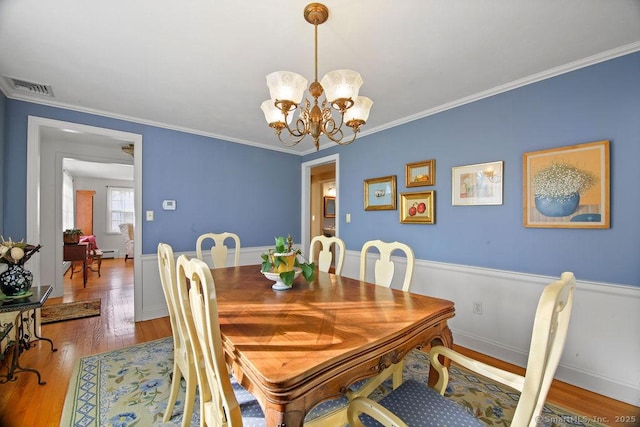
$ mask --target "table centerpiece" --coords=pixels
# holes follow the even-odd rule
[[[261,271],[269,280],[273,280],[276,282],[271,286],[275,290],[287,290],[291,288],[296,277],[302,274],[306,281],[313,281],[315,277],[315,264],[312,262],[300,262],[297,256],[303,256],[301,249],[293,247],[293,240],[290,234],[287,238],[280,236],[275,238],[275,247],[266,252],[261,255],[262,260]]]

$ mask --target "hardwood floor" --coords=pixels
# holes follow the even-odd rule
[[[138,343],[171,336],[170,324],[167,317],[138,323],[133,322],[133,262],[121,259],[103,260],[100,279],[95,272],[90,272],[86,290],[82,285],[82,274],[74,274],[73,280],[69,279],[69,272],[65,276],[65,290],[63,298],[50,298],[45,305],[96,298],[101,298],[101,316],[42,325],[42,335],[53,340],[58,352],[51,352],[48,342],[39,342],[31,349],[23,354],[20,360],[23,366],[38,369],[47,385],[38,385],[34,373],[19,373],[17,381],[0,385],[0,427],[25,427],[58,426],[70,377],[76,361],[83,356],[108,351]],[[638,425],[640,408],[620,402],[559,382],[554,382],[549,398],[551,402],[593,419],[597,417],[611,420],[602,424],[626,426]],[[521,369],[464,349],[459,350],[506,368],[521,372]],[[636,422],[618,423],[613,421],[636,416]]]

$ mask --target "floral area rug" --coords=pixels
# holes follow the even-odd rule
[[[69,387],[60,426],[108,426],[120,427],[137,426],[177,426],[181,424],[184,405],[184,387],[180,393],[171,420],[167,423],[162,422],[169,394],[173,364],[173,345],[171,337],[113,351],[81,358],[76,365]],[[450,379],[447,395],[477,415],[488,426],[509,426],[518,398],[518,393],[459,367],[451,366]],[[582,417],[552,405],[546,405],[539,425],[546,427],[582,426],[589,427],[603,427],[599,424],[591,423]],[[427,355],[419,351],[413,351],[407,357],[403,377],[426,381],[429,368]],[[371,395],[377,401],[390,391],[390,383],[384,383]],[[190,425],[199,425],[199,407],[197,401]]]
[[[47,305],[41,308],[41,323],[44,324],[68,320],[95,316],[99,316],[101,312],[101,299],[92,299],[90,300]]]

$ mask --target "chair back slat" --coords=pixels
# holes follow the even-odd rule
[[[221,233],[205,233],[198,237],[196,244],[196,257],[201,260],[207,262],[204,258],[204,243],[209,240],[213,240],[213,243],[210,249],[210,255],[213,268],[227,267],[227,260],[229,249],[225,244],[225,240],[229,239],[233,240],[235,245],[234,250],[234,262],[233,266],[239,266],[240,246],[240,240],[238,235],[230,232],[225,232]]]
[[[408,245],[398,242],[387,243],[380,240],[366,241],[361,250],[360,265],[360,274],[359,279],[365,282],[368,262],[368,251],[373,248],[377,249],[379,253],[379,257],[376,261],[374,267],[374,283],[380,286],[390,287],[395,273],[395,264],[391,259],[391,254],[395,251],[399,251],[403,252],[406,258],[406,266],[405,275],[402,284],[402,291],[410,291],[415,261],[415,257],[413,251]]]
[[[334,236],[329,236],[320,235],[315,237],[311,240],[309,254],[309,260],[315,263],[317,247],[320,246],[320,250],[318,253],[318,270],[322,272],[329,272],[333,260],[334,254],[331,250],[332,244],[336,258],[334,272],[337,276],[341,274],[345,256],[345,244],[343,240]]]

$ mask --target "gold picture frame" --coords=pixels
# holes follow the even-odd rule
[[[327,218],[335,218],[335,197],[329,196],[324,196],[323,199],[323,209],[324,217]]]
[[[396,175],[377,178],[365,179],[364,182],[364,209],[368,211],[373,210],[397,210],[396,201]]]
[[[524,153],[523,158],[523,210],[525,227],[542,228],[610,228],[610,191],[609,140],[600,141],[556,148]]]
[[[431,186],[435,184],[435,159],[426,160],[417,162],[409,163],[405,165],[405,169],[406,187]]]
[[[400,198],[400,222],[403,223],[428,224],[435,224],[435,213],[434,209],[435,203],[435,191],[431,191],[421,192],[401,193]]]

